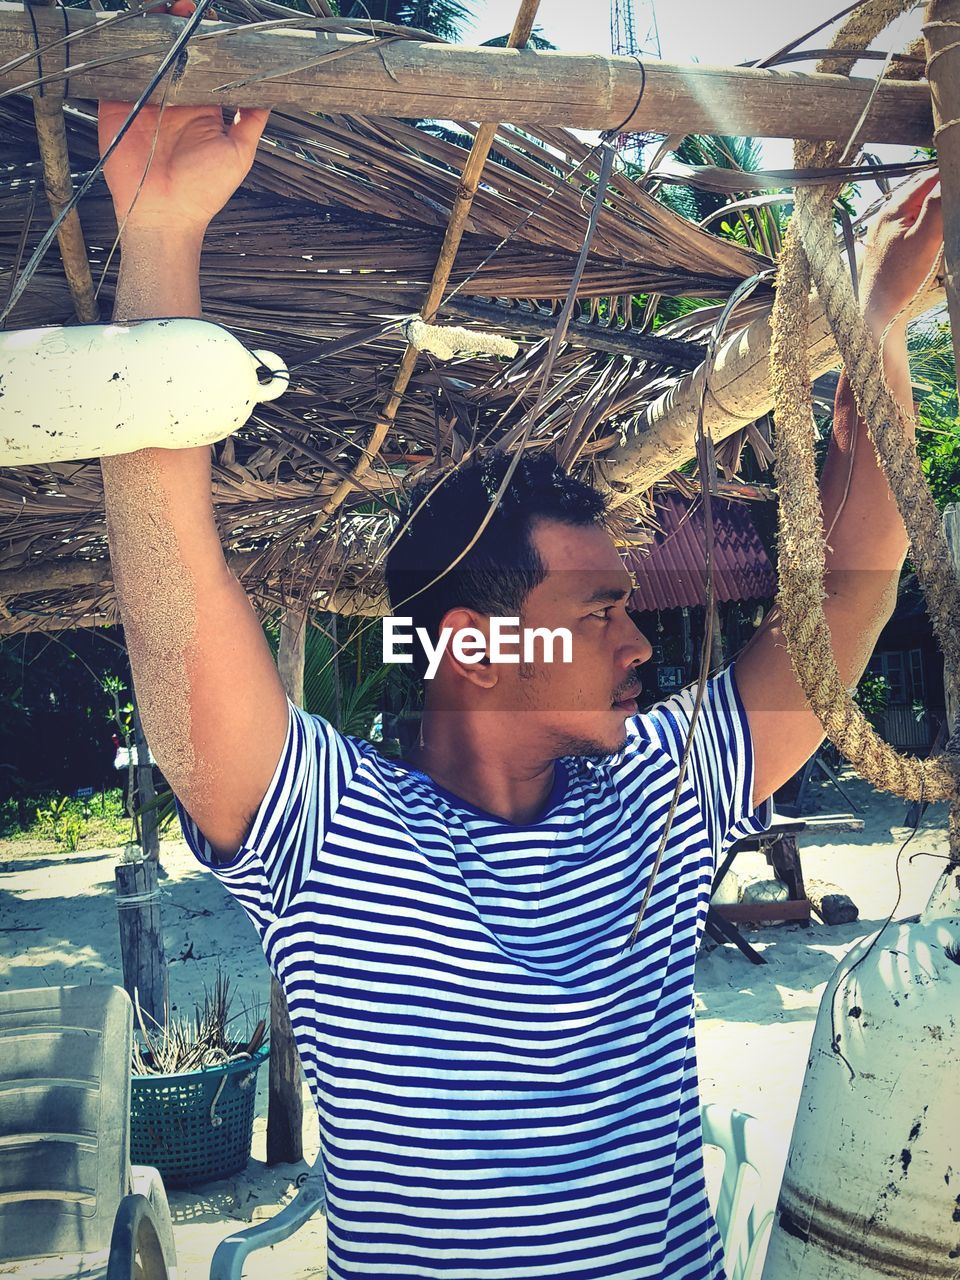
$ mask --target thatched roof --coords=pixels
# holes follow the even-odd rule
[[[441,317],[471,324],[455,306],[479,298],[518,308],[500,331],[521,341],[515,360],[463,359],[441,365],[422,355],[391,432],[367,473],[330,520],[322,507],[359,457],[378,419],[404,344],[395,332],[304,366],[288,394],[258,411],[245,429],[216,449],[215,504],[224,544],[253,596],[266,606],[335,586],[376,591],[375,557],[388,536],[393,496],[428,468],[448,466],[479,448],[509,445],[515,428],[536,397],[546,340],[524,332],[522,306],[550,316],[567,290],[584,235],[596,173],[587,145],[560,129],[533,135],[504,126],[487,164],[448,288],[456,295]],[[203,264],[204,310],[254,347],[274,348],[292,365],[313,347],[419,310],[429,283],[472,132],[432,131],[403,121],[335,118],[276,111],[248,182],[209,230]],[[115,609],[106,553],[99,466],[94,462],[0,471],[0,633],[114,621]],[[580,287],[581,311],[598,332],[640,326],[629,297],[649,292],[722,298],[767,261],[676,216],[624,174],[615,172]],[[578,344],[562,347],[528,448],[555,448],[566,465],[587,476],[624,426],[701,354],[613,355]],[[0,103],[0,124],[10,168],[0,184],[0,296],[5,296],[14,264],[25,259],[48,223],[29,101],[9,98]],[[49,253],[8,324],[18,328],[70,320],[71,304],[56,250]],[[101,184],[80,207],[95,282],[105,272],[100,305],[108,317],[117,263],[108,259],[116,231],[109,199]],[[74,171],[90,167],[97,153],[93,115],[79,103],[69,110],[68,136]],[[660,333],[702,343],[706,317],[688,317]],[[648,512],[644,501],[618,511],[626,538]],[[23,229],[31,208],[34,216],[24,245]]]

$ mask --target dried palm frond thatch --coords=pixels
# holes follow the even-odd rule
[[[521,344],[513,360],[461,358],[442,365],[422,355],[386,439],[341,506],[330,500],[366,450],[405,344],[395,322],[420,310],[431,276],[474,130],[392,120],[358,119],[275,111],[248,181],[207,233],[202,275],[205,312],[253,346],[276,350],[296,366],[323,343],[341,341],[341,349],[305,363],[280,401],[260,406],[244,430],[215,450],[215,505],[225,549],[252,596],[267,609],[294,598],[345,611],[376,612],[381,591],[377,565],[390,538],[391,512],[404,489],[427,470],[449,468],[478,451],[504,445],[538,397],[547,342],[533,322],[556,315],[583,241],[599,164],[588,145],[564,130],[499,128],[437,320],[492,327],[468,314],[473,299],[506,309],[499,330]],[[561,347],[526,448],[554,450],[566,466],[590,477],[595,460],[674,378],[700,361],[707,314],[643,334],[633,298],[651,293],[721,299],[769,261],[676,216],[622,171],[613,173],[579,289],[580,320]],[[0,634],[116,621],[106,548],[99,465],[91,462],[0,471]],[[6,297],[17,264],[27,259],[49,222],[29,100],[7,97],[0,105],[6,167],[0,174],[0,297]],[[108,314],[116,277],[115,222],[102,183],[81,203],[81,219],[103,314]],[[49,253],[8,321],[18,328],[71,320],[71,303],[58,257]],[[74,172],[90,168],[97,157],[93,103],[69,103],[68,138]],[[649,515],[642,499],[618,510],[619,533],[628,541]],[[628,349],[609,352],[592,345],[590,333],[624,337]],[[343,349],[342,341],[367,332],[368,341]]]

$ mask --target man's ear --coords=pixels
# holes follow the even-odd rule
[[[447,637],[442,660],[460,677],[481,688],[492,688],[499,682],[498,666],[489,660],[490,632],[490,616],[462,607],[449,610],[444,616],[440,625],[441,643],[446,630]]]

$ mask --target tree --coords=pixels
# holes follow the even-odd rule
[[[928,326],[915,328],[909,335],[908,344],[916,406],[918,455],[937,504],[941,511],[947,504],[960,502],[960,427],[955,360],[949,326],[941,321]]]
[[[368,4],[361,0],[341,0],[341,16],[360,22],[374,20],[409,26],[429,32],[445,40],[456,41],[461,38],[466,27],[470,25],[473,16],[470,8],[459,0],[369,0]]]

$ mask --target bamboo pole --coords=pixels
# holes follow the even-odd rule
[[[63,99],[62,84],[56,83],[49,86],[39,86],[33,93],[35,130],[41,159],[45,192],[52,217],[56,218],[73,195],[69,156],[63,113]],[[82,229],[77,211],[73,210],[64,220],[57,234],[62,263],[78,321],[82,323],[93,323],[100,319]],[[53,0],[29,0],[37,9],[51,6]]]
[[[931,96],[942,193],[945,257],[945,287],[957,369],[960,370],[960,0],[930,0],[925,14],[924,35],[926,44],[929,87]]]
[[[26,568],[0,570],[0,600],[22,594],[37,593],[71,589],[81,586],[109,586],[112,582],[112,572],[109,559],[105,556],[98,560],[87,560],[76,558],[59,558],[47,561],[37,557],[35,563]],[[358,594],[342,588],[337,592],[325,589],[322,582],[318,587],[313,577],[304,576],[314,590],[311,597],[318,601],[325,598],[335,601],[330,607],[341,613],[350,613],[350,601],[356,600]],[[264,560],[263,552],[231,554],[226,557],[228,567],[241,581],[250,574],[255,582],[260,580],[253,572]],[[330,567],[329,581],[338,581],[344,572],[365,570],[368,561],[358,560],[347,565],[335,564]]]
[[[34,98],[34,117],[36,134],[42,163],[45,191],[52,217],[56,218],[72,197],[73,191],[63,112],[63,97],[48,95]],[[81,323],[96,323],[100,318],[79,213],[74,208],[64,220],[57,233],[59,249],[77,320]]]
[[[696,368],[706,356],[706,346],[696,342],[658,337],[654,334],[627,329],[619,330],[579,321],[570,321],[564,341],[570,346],[645,359],[686,369]],[[458,295],[449,301],[441,304],[440,310],[456,317],[484,321],[497,328],[509,336],[513,333],[531,333],[550,338],[555,331],[558,318],[533,311],[526,307],[511,307]]]
[[[426,322],[433,321],[447,285],[475,195],[498,127],[498,123],[484,123],[479,126],[465,164],[429,288],[420,315]],[[394,423],[397,412],[416,365],[419,351],[409,343],[405,349],[381,416],[349,478],[342,481],[323,507],[322,514],[329,518],[345,500],[354,487],[354,481],[360,479],[370,467]],[[507,43],[507,50],[521,50],[530,37],[540,0],[521,0],[521,5]]]
[[[194,38],[174,96],[178,104],[210,103],[268,107],[289,104],[323,113],[538,124],[602,130],[717,133],[812,140],[845,139],[853,132],[874,90],[873,80],[792,71],[645,62],[645,89],[635,58],[521,49],[474,48],[404,40],[383,45],[364,36],[298,28],[251,31],[210,22]],[[68,44],[70,97],[136,99],[182,26],[181,19],[160,15],[111,23],[108,16],[70,8],[34,12],[41,45],[61,39],[64,25],[86,34]],[[877,91],[859,136],[862,142],[928,145],[933,134],[929,94],[923,84],[883,81]],[[25,57],[26,61],[0,71],[0,91],[15,89],[37,76],[36,44],[29,16],[19,3],[0,2],[0,63]],[[58,71],[64,47],[42,54],[45,72]]]

